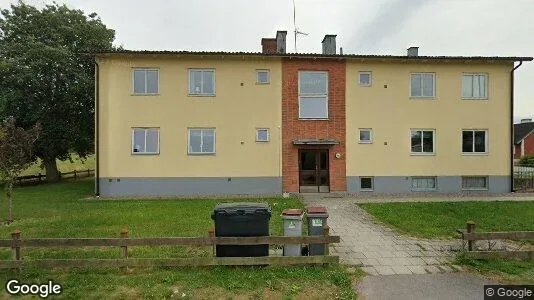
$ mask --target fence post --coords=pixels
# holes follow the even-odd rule
[[[38,173],[38,181],[41,182],[42,181],[41,177],[42,177],[41,173]]]
[[[467,233],[474,233],[476,229],[476,225],[474,221],[467,221],[466,226]],[[468,251],[473,251],[475,241],[473,240],[468,240]]]
[[[87,177],[90,177],[90,169],[87,169]]]
[[[120,253],[121,259],[127,259],[128,257],[128,250],[126,245],[124,245],[120,247]],[[122,228],[120,231],[120,236],[123,240],[124,239],[128,238],[128,232],[127,228]],[[122,272],[127,270],[127,266],[123,266],[125,267],[121,267]]]
[[[21,231],[17,229],[12,232],[11,235],[13,241],[12,242],[12,259],[16,261],[20,261],[21,259],[20,245]],[[20,271],[20,267],[19,267],[15,269]]]
[[[75,169],[73,172],[73,176],[76,180],[77,176],[77,173]]]
[[[327,225],[326,224],[323,228],[323,235],[327,237],[329,236],[329,226]],[[327,257],[329,254],[329,243],[325,243],[324,248],[324,253]]]
[[[215,231],[213,227],[212,226],[209,230],[209,236],[212,240],[213,242],[213,238],[215,237]],[[212,246],[212,255],[215,256],[216,254],[216,246],[214,243]]]

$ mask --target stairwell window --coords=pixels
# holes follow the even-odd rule
[[[188,155],[206,155],[215,154],[215,128],[190,128],[188,131]]]
[[[135,68],[133,71],[133,95],[157,95],[159,92],[159,70],[155,69]]]
[[[411,132],[411,153],[416,155],[433,154],[435,153],[435,130],[412,129]]]
[[[372,129],[368,128],[360,128],[359,131],[359,143],[362,144],[368,144],[372,143]]]
[[[159,154],[159,128],[132,128],[132,154]]]
[[[487,130],[462,130],[462,154],[487,154]]]
[[[189,69],[189,96],[215,96],[215,69]]]
[[[435,73],[411,73],[410,98],[435,98]]]
[[[364,71],[366,72],[359,72],[358,75],[358,81],[360,86],[371,86],[372,84],[372,73],[368,71]]]
[[[462,77],[462,99],[475,100],[483,100],[487,99],[487,95],[488,75],[486,74],[464,74]]]
[[[321,71],[299,71],[299,85],[298,89],[299,97],[299,119],[328,119],[328,73]]]
[[[256,70],[256,75],[257,79],[256,83],[259,84],[269,84],[270,82],[270,71],[268,70]]]

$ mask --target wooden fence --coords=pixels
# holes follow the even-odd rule
[[[18,269],[29,266],[50,268],[57,267],[122,267],[175,266],[209,266],[220,265],[233,266],[256,265],[288,265],[311,264],[326,264],[339,262],[339,256],[329,256],[329,243],[339,243],[340,236],[330,236],[328,227],[325,227],[324,236],[302,236],[298,237],[276,236],[246,237],[215,237],[212,229],[207,237],[172,237],[150,238],[129,238],[127,229],[122,229],[119,238],[58,238],[22,239],[20,231],[16,230],[11,235],[11,239],[0,240],[0,247],[12,249],[12,260],[0,260],[0,268],[7,268]],[[274,256],[252,257],[205,257],[183,258],[131,258],[128,254],[128,247],[137,246],[213,246],[214,250],[216,245],[284,245],[287,244],[325,244],[325,255],[317,256]],[[112,259],[48,259],[24,260],[21,254],[21,249],[27,247],[119,247],[120,258]]]
[[[46,175],[39,173],[35,175],[30,175],[20,176],[16,178],[15,183],[19,185],[32,184],[37,184],[41,183],[46,180]],[[60,173],[60,178],[64,179],[89,177],[94,176],[96,170],[92,169],[86,170],[75,170],[70,172]]]
[[[466,256],[471,258],[482,259],[497,257],[504,258],[516,258],[534,261],[534,250],[501,251],[475,251],[475,241],[480,240],[500,240],[504,239],[509,240],[534,240],[534,231],[524,231],[502,232],[476,232],[476,224],[472,221],[467,221],[465,230],[460,229],[456,230],[460,233],[462,240],[467,241],[467,252],[465,252]]]

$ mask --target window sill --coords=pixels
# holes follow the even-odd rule
[[[372,144],[372,141],[358,141],[359,144]]]
[[[460,190],[465,191],[487,191],[490,189],[486,188],[463,188]]]
[[[263,140],[265,141],[259,140],[254,141],[257,143],[263,144],[271,142],[268,140]]]
[[[214,156],[217,154],[215,153],[189,153],[186,155],[191,156]]]
[[[300,118],[299,116],[299,121],[329,121],[329,118]]]
[[[418,97],[410,96],[409,99],[412,100],[437,100],[437,98],[435,97]]]
[[[487,152],[482,152],[480,153],[463,153],[460,155],[465,156],[487,156],[490,154]]]
[[[462,96],[461,100],[472,101],[486,101],[490,99],[486,98],[463,98]]]
[[[437,188],[427,188],[429,189],[422,188],[418,189],[420,188],[412,188],[411,191],[414,192],[436,192],[437,190]]]
[[[158,93],[140,94],[142,93],[133,93],[129,95],[134,96],[160,96],[160,94]]]
[[[415,153],[411,152],[410,155],[413,156],[435,156],[436,154],[435,152],[431,153]]]
[[[360,87],[370,87],[373,85],[371,84],[359,84]]]
[[[360,189],[360,192],[372,192],[375,190],[373,189]]]
[[[216,94],[188,94],[188,97],[216,97]]]
[[[159,152],[155,153],[137,152],[131,152],[131,155],[134,156],[158,156],[160,153]]]
[[[270,82],[263,83],[257,82],[254,84],[259,85],[270,85]]]

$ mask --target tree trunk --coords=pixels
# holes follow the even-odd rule
[[[49,182],[58,182],[60,179],[60,175],[57,167],[56,160],[55,158],[51,159],[45,158],[47,159],[43,159],[44,167],[45,165],[46,177],[46,181]]]
[[[14,219],[13,214],[13,190],[13,180],[9,179],[8,180],[6,184],[6,195],[8,199],[9,204],[9,208],[8,221],[7,219],[8,224],[12,223]]]

